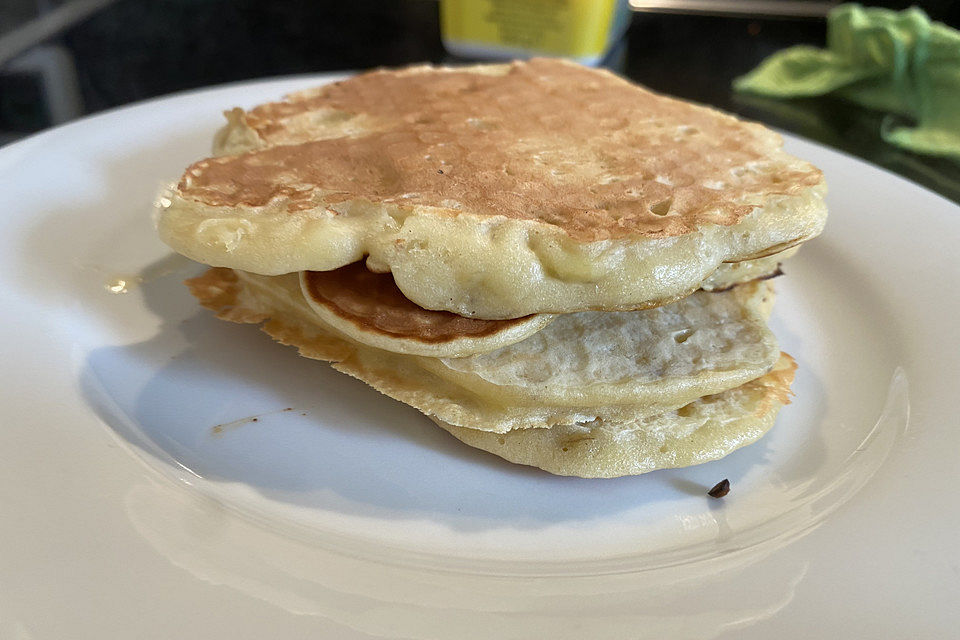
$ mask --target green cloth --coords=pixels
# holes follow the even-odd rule
[[[960,32],[940,23],[932,22],[922,10],[916,7],[900,12],[845,3],[832,10],[827,19],[827,50],[799,45],[776,53],[754,70],[734,81],[735,90],[779,98],[805,97],[834,94],[866,107],[899,115],[886,117],[880,133],[887,142],[920,153],[949,157],[960,162]]]

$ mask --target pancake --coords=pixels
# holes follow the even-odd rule
[[[644,418],[619,422],[600,419],[585,424],[561,425],[550,428],[513,431],[501,435],[450,425],[434,418],[436,423],[466,444],[492,453],[514,463],[534,466],[555,474],[593,478],[635,475],[658,469],[689,466],[721,458],[736,449],[756,441],[771,428],[780,408],[788,402],[796,365],[790,356],[784,353],[771,373],[734,389],[699,399],[676,410]]]
[[[271,277],[217,268],[187,283],[194,295],[221,318],[237,322],[265,322],[263,330],[280,342],[296,346],[304,356],[332,362],[336,369],[361,379],[383,393],[453,425],[502,433],[515,429],[543,427],[602,419],[622,422],[678,408],[698,398],[739,386],[768,372],[780,356],[774,338],[765,324],[773,296],[768,283],[745,284],[725,293],[698,293],[669,306],[639,312],[587,312],[563,315],[527,339],[489,353],[463,358],[438,358],[397,354],[360,344],[325,324],[304,300],[297,274]]]
[[[300,273],[301,291],[306,302],[326,325],[359,343],[397,353],[438,357],[462,357],[491,351],[523,340],[548,325],[555,316],[543,314],[508,320],[485,320],[464,317],[445,311],[431,311],[418,306],[403,296],[390,274],[378,274],[367,269],[362,261],[330,271]]]
[[[783,152],[781,137],[763,127],[709,109],[652,93],[606,72],[556,60],[538,59],[520,63],[460,68],[419,67],[367,73],[244,112],[231,111],[227,128],[217,137],[220,150],[231,154],[196,162],[161,200],[158,227],[161,238],[178,252],[203,263],[265,275],[331,270],[365,259],[372,271],[391,272],[403,295],[421,307],[485,319],[508,319],[543,313],[647,308],[668,303],[696,291],[722,264],[761,258],[819,235],[826,217],[822,174],[818,169]]]

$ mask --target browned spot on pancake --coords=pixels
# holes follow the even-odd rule
[[[445,311],[426,310],[407,299],[396,285],[392,275],[375,273],[367,269],[362,261],[330,271],[306,273],[305,281],[308,295],[319,304],[363,329],[394,337],[413,339],[427,343],[440,343],[466,337],[484,337],[525,321],[530,317],[506,320],[485,320],[465,317]]]
[[[820,170],[782,154],[780,136],[756,124],[742,122],[719,112],[655,94],[606,72],[548,59],[511,64],[501,75],[429,68],[368,73],[300,95],[291,100],[259,107],[243,115],[243,122],[269,147],[240,155],[203,160],[189,167],[178,187],[182,196],[214,207],[262,206],[275,202],[291,213],[356,199],[405,207],[430,205],[451,216],[461,212],[545,222],[564,230],[570,237],[583,242],[638,236],[659,237],[683,235],[705,224],[734,225],[772,194],[794,195],[823,181]],[[376,126],[338,137],[317,140],[305,115],[332,113],[376,122]]]

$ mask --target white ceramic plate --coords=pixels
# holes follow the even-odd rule
[[[469,449],[405,406],[274,343],[253,328],[219,322],[196,305],[180,282],[201,268],[171,255],[152,232],[151,203],[160,186],[206,152],[223,108],[255,104],[328,79],[312,77],[231,86],[157,100],[93,117],[0,149],[2,347],[0,441],[0,638],[203,637],[606,638],[821,637],[948,637],[960,621],[960,424],[957,412],[960,208],[892,174],[807,142],[788,137],[789,150],[823,167],[831,187],[829,230],[787,265],[772,323],[783,347],[800,361],[795,400],[765,439],[715,463],[632,478],[599,481],[554,477]],[[731,479],[732,493],[720,502],[704,495],[722,477]]]

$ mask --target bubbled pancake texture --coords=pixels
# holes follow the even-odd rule
[[[777,354],[766,323],[748,309],[736,295],[696,293],[673,304],[642,311],[626,312],[586,312],[561,315],[548,326],[525,340],[490,353],[464,358],[443,360],[443,365],[456,371],[470,373],[490,383],[506,386],[544,387],[543,392],[569,394],[584,386],[644,382],[695,376],[707,370],[733,370],[744,367],[768,368]]]
[[[733,225],[771,195],[795,195],[822,182],[820,170],[782,152],[780,136],[758,125],[743,122],[719,112],[655,94],[606,72],[556,60],[536,59],[529,62],[462,70],[425,67],[368,73],[257,108],[233,120],[246,134],[233,136],[247,147],[265,147],[245,154],[203,160],[188,168],[179,185],[179,196],[213,207],[257,207],[280,201],[289,213],[355,199],[550,223],[582,242],[642,236],[663,237],[690,233],[705,223]]]
[[[790,356],[783,354],[777,365],[769,374],[734,389],[699,399],[677,410],[633,420],[613,422],[600,419],[584,424],[560,425],[547,429],[519,430],[500,435],[451,425],[435,420],[440,426],[465,443],[490,452],[512,462],[539,467],[554,474],[587,477],[613,477],[639,474],[658,469],[687,466],[721,458],[737,448],[755,441],[770,429],[780,408],[788,402],[796,365]]]

